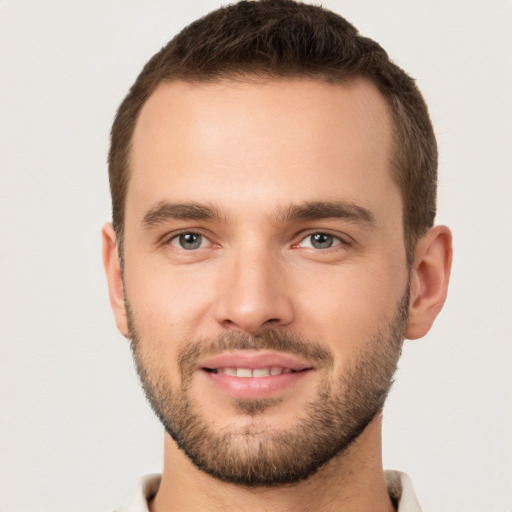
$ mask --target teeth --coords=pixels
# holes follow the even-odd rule
[[[242,377],[246,378],[248,377],[252,377],[252,370],[250,369],[241,368],[237,368],[236,372],[236,376],[238,377]]]
[[[244,378],[248,378],[252,377],[254,378],[272,376],[276,376],[276,375],[293,373],[294,371],[289,368],[276,367],[264,368],[251,369],[247,368],[242,368],[227,367],[223,368],[217,368],[215,373],[221,374],[225,374],[230,376],[234,376]]]
[[[270,371],[268,368],[264,368],[262,369],[254,369],[252,372],[252,376],[255,377],[265,377],[270,375]]]

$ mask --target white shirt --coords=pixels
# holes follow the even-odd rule
[[[398,512],[422,512],[418,502],[410,479],[406,474],[401,472],[387,470],[385,474],[389,494],[393,501],[397,503],[397,508]],[[152,474],[141,478],[129,500],[121,507],[113,512],[149,512],[148,501],[157,493],[161,479],[161,475],[157,474]]]

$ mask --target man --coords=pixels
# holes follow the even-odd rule
[[[117,328],[130,340],[139,375],[148,399],[166,429],[163,475],[144,478],[124,511],[262,510],[420,511],[407,475],[383,471],[381,457],[381,414],[405,338],[425,336],[445,301],[451,262],[451,233],[445,226],[434,226],[437,158],[435,141],[426,106],[412,79],[390,61],[382,48],[333,12],[287,0],[242,2],[217,10],[186,28],[148,62],[119,109],[112,131],[109,165],[114,221],[103,229],[104,260]]]

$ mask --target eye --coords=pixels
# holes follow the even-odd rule
[[[186,232],[176,235],[170,239],[169,243],[173,246],[188,251],[197,249],[205,247],[208,245],[208,239],[202,235],[198,233]]]
[[[344,242],[338,237],[327,233],[320,232],[314,233],[307,236],[298,244],[302,247],[317,249],[327,249],[332,247],[341,245]]]

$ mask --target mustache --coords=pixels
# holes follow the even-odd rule
[[[178,357],[178,367],[183,378],[191,375],[199,360],[222,352],[250,350],[258,351],[263,350],[272,350],[298,356],[319,366],[334,367],[334,356],[331,350],[314,341],[307,340],[299,336],[276,330],[269,330],[255,335],[239,332],[226,333],[213,338],[198,338],[188,343],[181,351]]]

